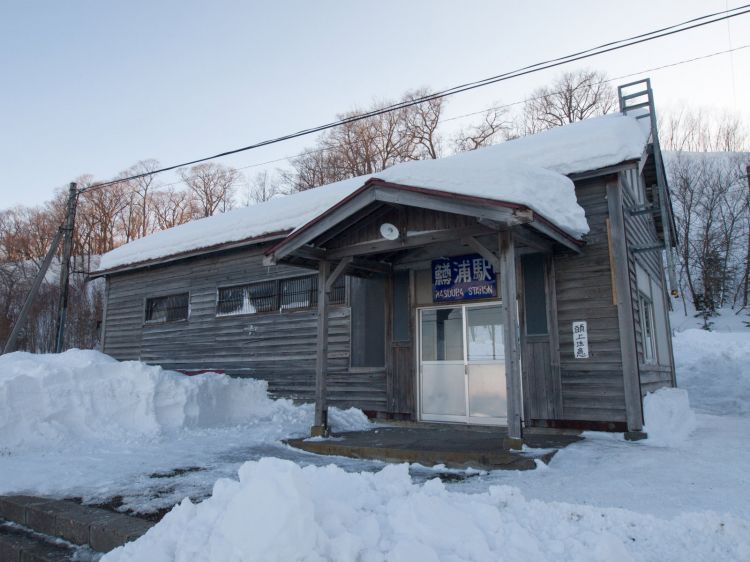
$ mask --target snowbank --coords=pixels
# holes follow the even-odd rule
[[[301,468],[292,462],[269,458],[244,464],[239,471],[239,481],[223,479],[216,483],[212,497],[197,505],[186,499],[143,537],[104,556],[103,562],[204,560],[209,561],[380,561],[578,560],[747,560],[750,556],[750,529],[744,520],[709,513],[684,515],[668,520],[625,510],[526,500],[517,488],[495,485],[486,492],[475,494],[449,492],[438,479],[421,485],[412,483],[406,465],[391,465],[377,473],[347,473],[335,466]]]
[[[105,270],[225,243],[246,240],[272,234],[281,235],[302,226],[363,186],[368,179],[375,177],[395,183],[468,195],[479,196],[528,206],[576,238],[589,231],[582,208],[577,205],[572,183],[566,175],[605,167],[641,157],[649,134],[633,117],[616,114],[586,120],[507,142],[441,159],[401,163],[376,174],[357,177],[249,207],[194,221],[133,241],[102,256],[100,269]]]
[[[62,447],[87,441],[117,441],[156,438],[183,430],[202,429],[246,424],[260,420],[278,420],[278,427],[309,427],[312,421],[311,406],[294,406],[291,401],[267,398],[267,382],[249,379],[234,379],[229,376],[213,373],[191,377],[134,361],[119,362],[96,351],[71,350],[61,354],[37,355],[21,352],[0,356],[0,450]],[[332,411],[333,427],[360,429],[368,423],[360,410]]]
[[[690,408],[690,403],[687,391],[680,388],[662,388],[653,393],[647,394],[644,400],[644,415],[645,425],[644,429],[648,434],[648,438],[643,444],[655,446],[677,447],[683,444],[696,427],[696,418],[694,413]]]
[[[750,416],[750,330],[743,332],[712,332],[696,329],[689,329],[677,334],[673,340],[678,385],[689,392],[691,402],[696,410],[716,414]]]

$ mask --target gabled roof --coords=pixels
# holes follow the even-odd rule
[[[615,114],[584,121],[477,150],[440,159],[401,163],[376,174],[357,177],[211,217],[197,220],[133,241],[102,256],[100,271],[108,271],[191,253],[208,252],[228,244],[241,245],[283,236],[303,226],[358,190],[372,177],[393,184],[400,184],[522,205],[531,209],[557,228],[577,238],[589,231],[583,211],[576,203],[573,182],[566,176],[595,170],[641,158],[648,139],[648,133],[634,117]]]

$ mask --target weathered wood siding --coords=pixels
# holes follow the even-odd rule
[[[288,266],[264,267],[260,250],[246,250],[192,259],[158,268],[121,273],[110,277],[104,351],[118,359],[137,359],[171,369],[219,369],[230,375],[267,379],[271,394],[302,400],[312,400],[314,396],[314,380],[317,312],[313,309],[248,315],[216,316],[217,288],[226,286],[309,273],[309,270]],[[385,411],[386,405],[385,369],[350,369],[351,312],[349,306],[332,306],[329,319],[329,398],[332,405],[355,406],[368,410]],[[144,324],[145,298],[184,291],[190,292],[190,314],[188,321],[154,324]]]
[[[662,293],[664,302],[667,303],[665,290],[666,283],[662,261],[662,251],[632,252],[634,248],[653,246],[661,243],[657,233],[653,215],[649,214],[631,214],[630,210],[646,204],[645,196],[641,196],[640,201],[635,190],[644,193],[643,178],[638,174],[637,165],[621,174],[621,178],[624,207],[625,233],[629,250],[628,257],[628,267],[632,299],[636,346],[638,358],[641,393],[653,392],[659,388],[672,385],[672,369],[671,346],[668,355],[661,349],[661,356],[657,364],[647,364],[644,359],[643,336],[636,265],[644,269],[654,284],[654,288]],[[655,299],[654,306],[654,315],[661,314]],[[668,314],[666,320],[668,328]]]
[[[554,256],[560,355],[560,366],[563,402],[563,420],[622,422],[626,420],[621,353],[617,309],[613,302],[612,277],[607,229],[608,205],[606,194],[606,177],[576,182],[576,193],[578,201],[585,211],[590,228],[582,255],[565,254]],[[589,359],[574,359],[572,322],[583,320],[588,322]]]

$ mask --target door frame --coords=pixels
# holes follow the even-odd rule
[[[485,417],[471,417],[469,406],[468,371],[467,318],[466,309],[473,308],[484,308],[492,306],[500,306],[502,316],[502,299],[490,300],[492,301],[445,303],[447,304],[420,306],[415,308],[416,344],[416,393],[417,419],[421,421],[441,423],[454,423],[470,425],[507,426],[507,416],[495,418]],[[466,404],[466,416],[428,414],[426,419],[421,409],[422,401],[422,326],[421,317],[422,311],[431,310],[450,309],[461,308],[462,320],[463,358],[461,362],[464,366],[464,393]],[[506,364],[505,360],[496,362],[505,369]],[[506,331],[504,314],[501,318],[503,329]],[[508,398],[506,395],[506,413]],[[449,363],[460,363],[457,360]]]

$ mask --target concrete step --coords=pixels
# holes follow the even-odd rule
[[[24,527],[30,531],[47,537],[62,539],[74,545],[86,545],[95,551],[103,553],[136,539],[144,534],[153,526],[152,522],[102,509],[84,506],[73,502],[33,496],[16,495],[14,496],[0,496],[0,518]],[[0,562],[5,560],[0,556]]]
[[[33,533],[28,529],[6,521],[0,520],[0,562],[66,562],[75,560],[78,549],[72,545]]]

